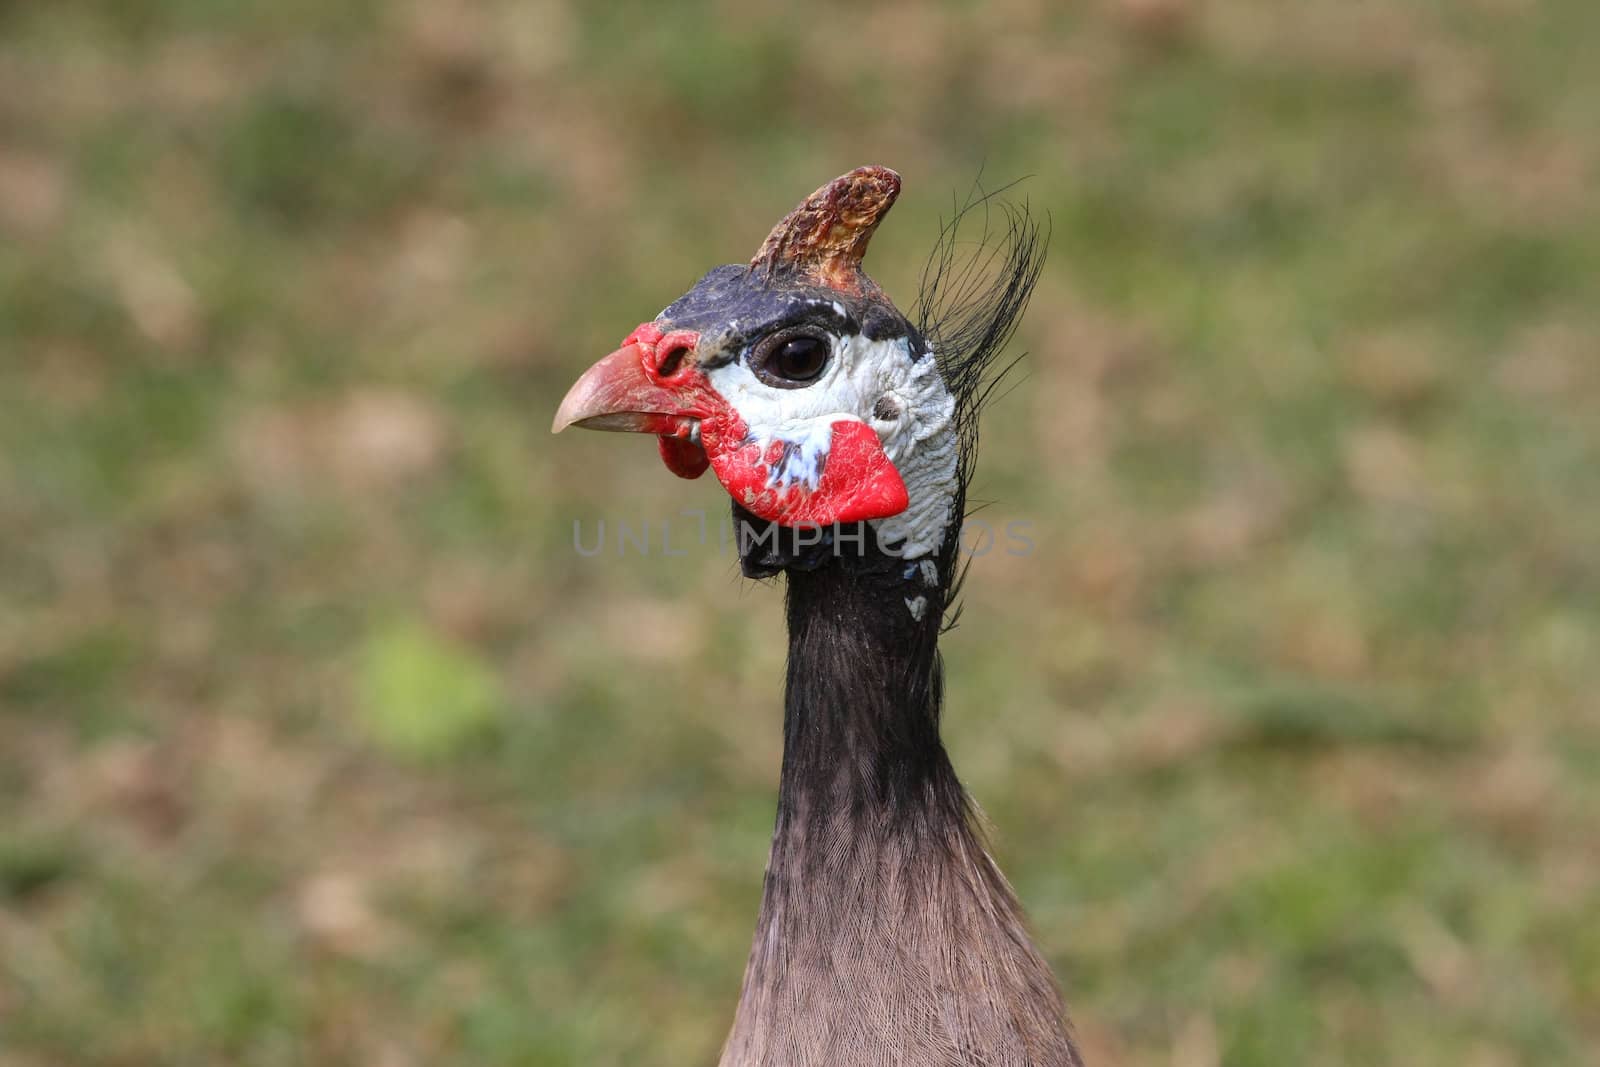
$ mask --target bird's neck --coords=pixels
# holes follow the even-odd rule
[[[1078,1063],[1068,1038],[1052,977],[1028,940],[1015,899],[970,823],[967,800],[938,736],[941,682],[937,642],[944,604],[940,576],[895,559],[881,565],[825,567],[788,573],[789,656],[779,809],[758,924],[735,1024],[723,1054],[722,1067],[786,1067],[798,1063],[915,1065],[933,1067],[978,1064],[1054,1067]]]
[[[966,826],[965,800],[940,740],[941,670],[937,646],[943,604],[941,587],[925,581],[917,563],[840,560],[815,571],[789,571],[788,605],[789,654],[785,691],[784,754],[780,794],[779,825],[801,830],[800,821],[847,816],[856,821],[876,819],[890,826],[918,822],[957,830]]]

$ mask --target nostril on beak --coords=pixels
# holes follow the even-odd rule
[[[680,342],[673,342],[670,346],[664,341],[658,348],[659,356],[656,368],[656,374],[662,378],[670,378],[679,370],[685,357],[691,350],[691,346]]]
[[[670,380],[681,370],[687,358],[691,357],[699,340],[698,332],[687,330],[674,330],[648,339],[644,351],[644,361],[647,372],[656,381]]]

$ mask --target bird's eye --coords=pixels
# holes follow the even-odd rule
[[[811,333],[779,334],[762,345],[751,362],[754,370],[763,381],[778,387],[793,388],[805,385],[817,378],[826,366],[829,354],[829,342]]]
[[[786,341],[775,352],[768,363],[771,369],[782,377],[797,381],[809,380],[817,376],[824,366],[828,353],[827,343],[817,338],[803,336]]]

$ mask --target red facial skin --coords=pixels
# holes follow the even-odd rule
[[[772,467],[783,453],[783,442],[771,442],[764,455],[758,443],[746,443],[743,434],[729,438],[735,444],[725,448],[706,423],[702,423],[702,439],[717,477],[733,498],[756,516],[784,526],[820,526],[888,517],[903,512],[909,503],[907,490],[895,467],[884,452],[875,431],[865,423],[849,418],[833,422],[831,442],[816,490],[798,484],[776,487],[768,485]]]
[[[726,407],[690,359],[700,336],[695,331],[675,331],[664,333],[655,322],[642,324],[625,339],[624,345],[639,345],[645,377],[653,384],[681,397],[685,404],[684,414],[691,408],[705,413],[693,416],[703,420],[713,407]],[[710,464],[706,451],[691,439],[693,424],[680,419],[670,433],[658,434],[658,449],[664,463],[671,472],[682,478],[693,479],[700,477]]]
[[[575,423],[593,428],[655,433],[662,459],[670,471],[683,478],[698,478],[709,466],[730,495],[754,515],[783,526],[817,526],[884,518],[903,512],[909,503],[906,487],[871,427],[858,420],[842,418],[832,424],[831,442],[815,491],[802,485],[768,486],[772,468],[782,454],[782,442],[771,442],[764,452],[737,411],[716,391],[693,358],[699,335],[692,331],[664,331],[654,322],[641,325],[626,338],[622,347],[595,365],[573,386],[556,417],[556,430]],[[698,420],[699,444],[692,438]]]

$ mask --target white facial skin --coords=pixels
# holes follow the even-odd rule
[[[774,440],[795,444],[772,474],[770,484],[802,484],[815,489],[831,437],[831,423],[850,418],[871,425],[907,488],[910,506],[898,516],[873,521],[879,543],[912,560],[936,553],[945,535],[957,486],[957,442],[953,424],[955,403],[939,375],[932,354],[913,360],[905,338],[871,342],[863,333],[841,338],[828,334],[832,355],[816,380],[801,388],[781,388],[765,384],[740,359],[705,372],[710,383],[739,413],[764,451]]]

